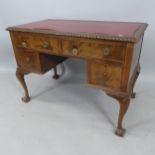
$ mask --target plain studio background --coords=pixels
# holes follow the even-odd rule
[[[141,0],[88,0],[41,0],[0,0],[0,96],[0,154],[5,155],[17,155],[36,154],[40,155],[44,154],[63,155],[87,155],[85,154],[94,155],[94,154],[101,155],[128,154],[155,155],[155,96],[154,98],[155,85],[154,74],[155,76],[154,60],[155,54],[154,50],[155,38],[155,21],[154,16],[155,12],[154,8],[155,4],[154,0],[143,1]],[[112,133],[117,121],[118,106],[118,102],[106,96],[102,91],[96,90],[85,85],[86,75],[86,63],[81,60],[68,60],[65,64],[65,73],[59,81],[53,81],[51,72],[41,76],[32,74],[26,78],[32,99],[31,103],[26,105],[21,102],[20,98],[22,95],[22,89],[15,77],[16,66],[9,34],[5,29],[9,26],[45,19],[47,18],[56,19],[100,20],[111,21],[122,21],[145,22],[149,24],[145,34],[141,59],[141,73],[138,81],[136,85],[137,97],[132,103],[126,116],[124,124],[128,129],[124,139],[119,138]],[[61,66],[59,66],[59,72],[61,72]]]

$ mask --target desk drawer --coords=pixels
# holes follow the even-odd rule
[[[125,57],[125,46],[121,44],[117,43],[105,42],[106,43],[99,41],[101,42],[95,41],[89,41],[71,40],[63,40],[62,42],[62,46],[63,54],[66,55],[80,57],[88,59],[108,59],[116,61],[120,61],[123,62]]]
[[[89,83],[95,85],[109,89],[120,90],[121,85],[122,71],[122,67],[119,63],[115,63],[105,62],[104,63],[99,61],[91,61],[93,62],[89,62],[88,67],[88,79]]]
[[[35,72],[39,72],[39,63],[38,56],[35,52],[29,51],[30,52],[23,50],[18,50],[16,53],[17,62],[20,68],[21,68],[28,71]]]
[[[58,53],[59,49],[58,51],[58,42],[57,38],[52,37],[47,35],[41,34],[27,33],[19,32],[15,32],[13,33],[13,37],[15,44],[15,45],[17,48],[32,49],[40,51],[46,51],[52,53]]]

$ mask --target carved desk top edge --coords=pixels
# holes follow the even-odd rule
[[[141,24],[139,28],[135,31],[134,36],[131,37],[127,36],[110,35],[98,33],[94,33],[80,32],[64,32],[58,31],[47,29],[32,29],[24,28],[20,28],[17,26],[8,27],[6,30],[10,31],[27,32],[34,33],[49,34],[59,36],[64,36],[75,37],[95,39],[102,39],[106,40],[119,41],[132,42],[134,43],[138,41],[143,34],[148,25],[147,23],[139,23],[137,24]],[[76,21],[85,22],[84,20],[62,20],[65,21]],[[133,22],[110,22],[113,23],[135,23]],[[103,21],[94,21],[97,22],[105,22]],[[92,21],[86,21],[89,22],[94,22]]]

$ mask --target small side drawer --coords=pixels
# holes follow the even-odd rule
[[[116,90],[120,90],[121,85],[122,73],[122,67],[119,63],[115,63],[103,62],[105,63],[98,61],[90,61],[88,64],[88,82],[93,85],[95,85],[106,88]]]
[[[38,56],[35,52],[22,50],[18,50],[16,53],[16,57],[18,65],[25,70],[33,72],[38,72],[40,71],[39,66]]]
[[[18,48],[30,49],[42,51],[46,51],[52,53],[57,53],[59,52],[58,47],[58,42],[57,38],[43,34],[28,33],[20,32],[14,32],[13,35],[14,43],[15,41],[15,46]]]
[[[110,60],[123,62],[125,58],[125,45],[117,43],[106,42],[96,41],[89,41],[71,40],[67,40],[67,39],[62,41],[62,46],[63,54],[66,55],[79,57],[89,59],[110,59]]]

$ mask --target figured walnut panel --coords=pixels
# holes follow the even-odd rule
[[[88,78],[89,83],[95,85],[106,88],[114,90],[120,90],[121,86],[122,72],[122,66],[120,64],[116,63],[105,62],[97,61],[93,60],[95,61],[90,61],[88,64],[88,70],[89,68],[88,74],[89,74],[88,76],[89,80]]]
[[[62,40],[62,50],[64,55],[70,56],[74,56],[83,58],[88,59],[111,59],[109,60],[124,62],[125,54],[125,44],[118,43],[112,42],[102,41],[104,42],[98,41],[92,41],[76,39],[68,40],[70,39]]]

